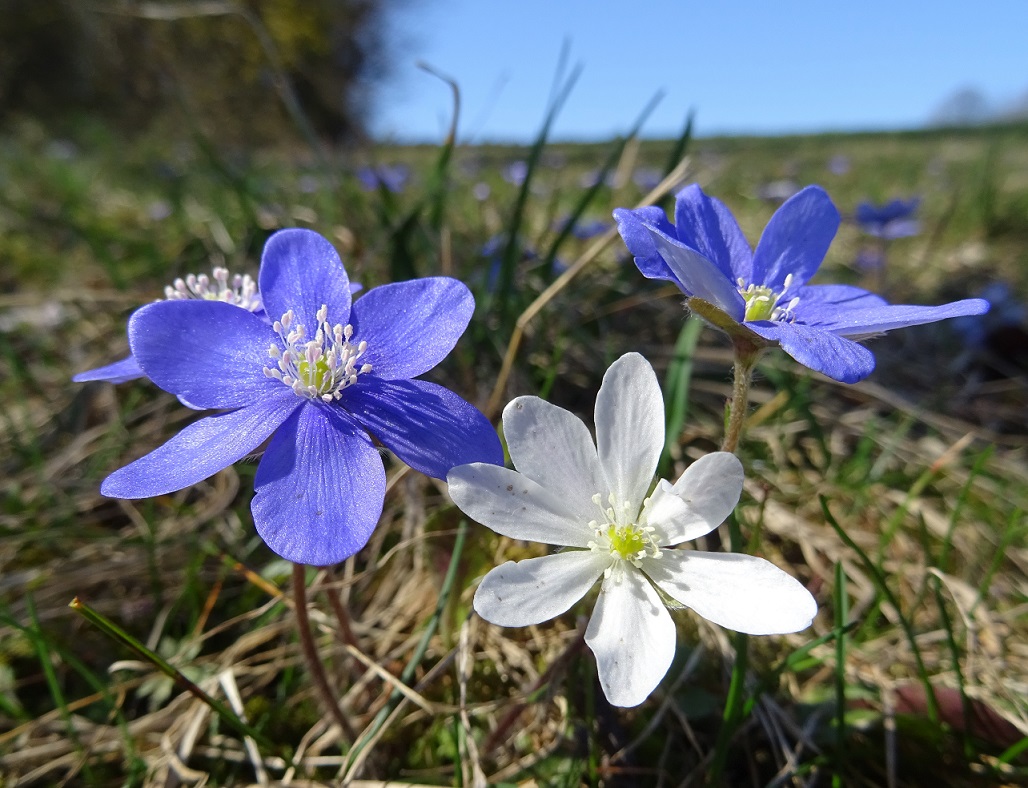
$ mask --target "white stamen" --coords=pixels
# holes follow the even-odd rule
[[[230,277],[228,270],[222,267],[214,267],[211,277],[205,274],[196,275],[190,274],[183,279],[178,277],[170,286],[165,287],[165,297],[169,300],[208,300],[225,302],[254,313],[262,308],[262,302],[255,281],[248,275],[234,275]]]
[[[793,322],[795,318],[794,310],[800,301],[799,297],[794,297],[784,306],[779,306],[779,301],[792,286],[793,274],[789,273],[784,277],[782,290],[777,292],[766,286],[751,284],[747,285],[742,277],[737,278],[738,291],[743,298],[746,304],[744,320],[749,321],[767,320],[772,321]]]
[[[353,329],[351,325],[329,325],[327,305],[323,305],[316,313],[318,324],[312,340],[304,342],[305,332],[303,323],[297,323],[293,329],[295,314],[291,309],[272,325],[281,340],[284,350],[274,345],[269,348],[269,356],[277,361],[277,367],[264,367],[265,375],[278,379],[300,397],[330,403],[341,398],[343,389],[356,383],[359,375],[371,372],[372,365],[364,362],[358,369],[357,362],[367,349],[367,341],[352,344]]]
[[[658,541],[657,528],[640,523],[639,517],[644,516],[645,501],[641,511],[629,501],[619,501],[612,492],[608,497],[609,507],[604,509],[601,494],[594,495],[591,500],[603,514],[603,520],[591,520],[587,526],[594,531],[595,538],[586,544],[589,549],[608,554],[612,563],[604,570],[604,577],[619,582],[624,576],[624,562],[629,563],[638,568],[645,557],[660,559],[662,553]]]

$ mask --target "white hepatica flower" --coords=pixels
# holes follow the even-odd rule
[[[669,669],[675,652],[676,629],[660,593],[721,626],[751,634],[779,634],[804,630],[816,614],[816,601],[798,581],[766,560],[748,555],[669,549],[712,531],[731,513],[740,496],[743,480],[742,465],[732,453],[711,453],[692,464],[674,485],[662,479],[649,493],[664,442],[664,407],[659,385],[649,362],[634,352],[619,358],[606,372],[595,405],[596,444],[585,425],[572,414],[537,397],[518,397],[503,410],[504,432],[516,471],[481,462],[452,468],[447,479],[452,499],[465,513],[504,536],[566,547],[553,555],[502,564],[488,573],[475,594],[474,607],[484,619],[501,626],[531,626],[566,612],[602,578],[600,593],[586,632],[586,641],[596,658],[600,683],[608,701],[617,706],[636,706],[646,699]]]

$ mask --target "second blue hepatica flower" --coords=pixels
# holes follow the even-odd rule
[[[920,203],[919,197],[908,200],[895,199],[880,206],[870,202],[862,202],[857,206],[854,217],[861,230],[870,235],[887,241],[917,235],[920,230],[920,224],[915,215]]]
[[[959,316],[982,314],[990,308],[987,300],[967,299],[939,306],[892,305],[866,290],[846,285],[807,285],[808,280],[817,272],[838,228],[841,217],[825,191],[811,185],[786,201],[772,217],[753,251],[726,206],[693,184],[677,194],[674,225],[657,206],[637,210],[617,209],[614,214],[621,235],[644,277],[674,281],[688,298],[687,305],[730,334],[751,337],[755,346],[776,344],[801,364],[842,382],[854,383],[874,371],[874,355],[856,341],[896,329]]]
[[[465,284],[440,276],[375,287],[352,305],[348,276],[333,246],[319,234],[304,230],[284,230],[270,237],[263,254],[258,283],[264,307],[273,324],[230,304],[211,301],[163,301],[142,307],[129,320],[129,338],[134,358],[151,381],[197,407],[224,411],[191,424],[162,446],[109,476],[100,489],[108,497],[143,498],[180,490],[202,480],[255,451],[270,438],[256,473],[252,512],[258,532],[272,550],[290,561],[314,565],[336,564],[364,546],[381,514],[386,483],[383,464],[371,434],[413,469],[443,479],[452,466],[470,462],[503,463],[503,452],[493,427],[477,409],[444,387],[412,378],[433,368],[448,354],[468,324],[475,304]]]

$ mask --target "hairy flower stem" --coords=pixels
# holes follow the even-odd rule
[[[760,353],[761,349],[743,337],[733,337],[735,352],[734,374],[732,399],[727,406],[727,422],[726,431],[721,448],[725,452],[736,453],[743,431],[748,404],[748,397],[753,370]],[[724,549],[719,529],[713,531],[706,536],[706,546],[709,551],[716,552]],[[733,549],[739,549],[740,545],[735,545]]]
[[[306,582],[306,565],[298,563],[293,563],[293,576],[294,601],[298,635],[304,656],[322,702],[341,729],[344,738],[350,742],[355,741],[356,733],[337,702],[337,695],[330,684],[317,650],[307,611]]]
[[[760,350],[743,338],[735,338],[733,342],[735,353],[734,376],[732,397],[729,407],[729,417],[725,436],[721,447],[722,451],[736,453],[739,442],[742,436],[748,404],[748,398],[753,372]]]
[[[722,722],[715,745],[714,755],[708,775],[708,784],[714,786],[722,784],[723,773],[731,741],[744,716],[743,710],[746,699],[745,680],[748,667],[748,636],[743,633],[736,633],[734,640],[735,657]],[[733,391],[725,437],[722,444],[722,450],[735,453],[742,435],[748,404],[748,396],[753,372],[760,350],[741,337],[734,337],[733,341],[735,356]],[[742,550],[742,536],[734,516],[729,521],[731,551]],[[715,531],[708,540],[708,548],[715,550],[721,548],[719,533]],[[716,540],[716,547],[710,544]]]

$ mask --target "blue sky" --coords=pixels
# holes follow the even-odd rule
[[[690,106],[697,110],[697,133],[784,133],[802,131],[909,128],[924,124],[941,102],[963,87],[975,87],[996,103],[1011,102],[1028,92],[1028,0],[986,0],[982,2],[900,0],[743,2],[568,0],[411,0],[391,18],[393,78],[381,91],[373,129],[379,138],[401,141],[439,141],[448,123],[451,105],[448,87],[414,66],[421,59],[456,79],[462,90],[461,136],[464,140],[526,142],[534,137],[541,123],[564,40],[570,41],[571,64],[582,64],[583,72],[553,131],[558,139],[604,139],[627,130],[652,96],[661,89],[665,96],[643,130],[650,137],[677,136]]]

